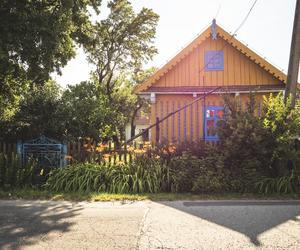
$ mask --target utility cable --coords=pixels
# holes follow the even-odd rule
[[[143,131],[131,138],[125,142],[125,145],[130,142],[139,137],[145,133],[150,129],[154,127],[171,116],[185,108],[200,100],[204,98],[209,94],[215,93],[215,92],[221,88],[222,87],[218,87],[214,89],[213,90],[206,93],[202,96],[185,105],[181,108],[169,114],[162,118],[157,122],[151,125]],[[250,15],[250,14],[258,1],[259,0],[254,0],[254,1],[245,17],[237,28],[231,36],[228,42],[232,39],[245,23]],[[203,71],[207,66],[207,65],[221,52],[217,53],[213,56],[210,59],[207,63],[207,64],[202,67],[199,71],[199,73]],[[227,45],[227,43],[226,42],[220,51],[222,51]]]

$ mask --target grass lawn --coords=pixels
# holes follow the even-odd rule
[[[136,201],[145,200],[160,201],[167,200],[165,201],[180,200],[224,200],[247,199],[291,199],[300,199],[300,193],[294,194],[274,194],[268,195],[247,193],[243,194],[237,193],[211,194],[202,194],[180,193],[168,193],[146,194],[121,194],[99,193],[78,193],[50,192],[48,191],[28,188],[26,189],[17,189],[8,191],[0,190],[0,199],[10,199],[51,200],[83,201],[125,201],[123,200]]]

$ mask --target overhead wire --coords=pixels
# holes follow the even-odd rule
[[[215,57],[220,55],[221,51],[225,48],[232,39],[232,38],[236,36],[237,33],[245,23],[253,9],[258,1],[259,0],[254,0],[254,1],[250,8],[248,12],[240,24],[236,29],[228,40],[228,43],[225,43],[221,49],[221,50],[211,57],[209,61],[199,70],[199,73],[201,73]]]
[[[162,118],[157,122],[156,122],[138,134],[126,141],[125,144],[129,143],[130,142],[139,137],[145,133],[150,129],[157,125],[168,118],[169,117],[180,111],[184,108],[185,108],[202,99],[208,94],[210,94],[214,93],[222,87],[216,87],[216,88],[209,92],[204,94],[202,97],[199,97],[191,102],[185,105],[181,108],[169,114]],[[236,36],[237,33],[245,23],[250,15],[255,6],[258,1],[259,0],[254,0],[254,1],[246,15],[240,24],[236,29],[229,39],[228,38],[228,43],[225,43],[221,49],[220,51],[210,58],[206,65],[203,66],[199,71],[199,73],[203,71],[207,66],[227,45],[234,36]],[[218,10],[217,15],[219,11],[220,10]]]

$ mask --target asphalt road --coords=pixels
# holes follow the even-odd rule
[[[200,201],[190,202],[186,201],[166,202],[96,202],[92,203],[84,202],[75,203],[67,202],[39,201],[0,201],[0,249],[150,249],[296,249],[300,249],[300,201]]]

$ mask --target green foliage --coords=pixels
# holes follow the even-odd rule
[[[91,64],[95,65],[95,71],[93,72],[91,81],[97,89],[98,97],[101,98],[104,109],[102,113],[105,119],[105,123],[101,127],[100,137],[105,138],[112,138],[115,142],[124,137],[123,133],[128,122],[132,124],[137,112],[146,102],[133,93],[133,85],[143,78],[149,75],[141,70],[142,63],[147,62],[157,53],[156,49],[153,45],[158,19],[158,15],[150,9],[144,8],[138,13],[135,12],[130,2],[126,0],[114,0],[108,2],[109,13],[107,17],[94,25],[91,43],[84,47],[88,55],[88,59]]]
[[[34,180],[36,173],[37,175],[36,170],[37,166],[33,160],[29,160],[24,166],[22,166],[20,157],[17,155],[13,153],[9,155],[2,153],[0,153],[0,187],[5,188],[13,189],[14,188],[19,188],[27,186],[30,186],[34,184]],[[39,172],[38,175],[40,174]]]
[[[22,139],[32,139],[42,134],[46,134],[50,137],[61,139],[63,138],[65,128],[64,111],[62,108],[62,104],[60,96],[61,95],[61,91],[59,87],[55,82],[49,81],[42,86],[38,85],[32,86],[29,92],[23,94],[24,96],[21,100],[17,111],[9,121],[2,121],[0,124],[4,129],[0,131],[0,137],[5,138],[3,139],[16,141]]]
[[[175,157],[171,160],[169,165],[171,170],[172,182],[172,190],[176,192],[187,192],[191,190],[193,186],[193,182],[195,177],[199,175],[200,168],[198,158],[189,154],[184,154],[183,156]]]
[[[75,139],[79,137],[90,137],[99,140],[101,133],[101,129],[104,129],[105,125],[105,110],[103,96],[99,96],[99,95],[94,84],[90,82],[80,82],[82,83],[73,86],[69,86],[64,92],[62,96],[62,105],[65,110],[65,114],[64,118],[66,121],[65,134],[68,139]]]
[[[194,180],[192,189],[191,191],[198,193],[221,193],[227,190],[223,188],[225,185],[222,178],[214,173],[214,171],[208,171],[210,170],[207,171],[200,175]]]
[[[117,138],[121,138],[126,124],[129,120],[135,96],[131,92],[132,87],[131,86],[126,79],[120,77],[117,81],[116,85],[119,89],[112,94],[112,100],[109,102],[107,95],[98,89],[94,82],[81,82],[80,84],[73,86],[68,86],[68,89],[63,93],[62,100],[65,115],[63,118],[65,121],[65,136],[69,139],[75,139],[79,137],[90,137],[97,141],[102,141],[117,137]]]
[[[259,181],[255,183],[255,185],[259,193],[269,194],[270,193],[295,193],[299,192],[300,188],[300,173],[293,170],[291,170],[289,174],[281,177],[272,178],[270,177],[265,177],[263,178]]]
[[[107,17],[93,24],[90,19],[91,7],[99,15],[100,0],[28,1],[5,0],[0,3],[0,123],[1,129],[0,138],[12,140],[32,138],[42,134],[59,139],[76,139],[80,137],[90,137],[98,141],[112,139],[116,142],[124,138],[125,127],[134,115],[137,106],[142,106],[143,101],[133,94],[133,86],[137,79],[141,80],[141,65],[149,60],[156,52],[153,42],[159,17],[150,9],[144,8],[137,13],[133,9],[131,3],[126,0],[116,0],[108,2],[109,13]],[[90,82],[85,82],[73,87],[69,87],[63,94],[49,81],[51,72],[60,73],[60,69],[75,55],[75,45],[82,45],[87,53],[90,63],[94,64],[96,69],[93,73]]]
[[[300,137],[300,103],[298,102],[295,107],[296,108],[291,108],[290,104],[290,100],[289,98],[286,105],[285,105],[281,94],[274,97],[272,95],[267,99],[266,97],[264,103],[265,108],[264,125],[265,130],[269,131],[272,136],[272,141],[274,148],[270,164],[275,173],[280,174],[284,174],[289,168],[292,169],[299,168],[299,148],[295,144]]]
[[[41,83],[49,79],[49,74],[55,70],[59,73],[61,67],[65,66],[68,61],[75,55],[74,41],[81,44],[86,44],[89,40],[89,32],[91,24],[89,17],[88,7],[93,7],[98,13],[101,1],[95,0],[64,0],[54,1],[48,0],[40,1],[22,0],[4,0],[0,2],[0,62],[1,66],[0,75],[0,82],[2,82],[1,76],[6,75],[12,71],[15,75],[25,70],[28,79]]]
[[[114,78],[116,78],[116,72],[122,72],[127,71],[141,67],[141,63],[149,60],[157,51],[153,45],[157,22],[158,22],[158,15],[154,13],[151,9],[143,8],[139,13],[135,13],[130,2],[126,0],[114,0],[108,2],[108,7],[110,12],[107,18],[98,22],[94,26],[94,32],[92,41],[90,45],[86,47],[89,61],[96,66],[95,74],[94,74],[101,88],[102,86],[109,100],[114,89]]]
[[[225,104],[228,112],[224,121],[220,122],[217,130],[220,137],[220,142],[218,146],[219,155],[223,158],[225,167],[229,172],[229,177],[232,191],[244,191],[275,192],[296,192],[300,190],[297,182],[299,174],[300,160],[300,149],[297,145],[300,132],[300,114],[299,103],[293,110],[289,104],[285,105],[281,94],[274,97],[271,95],[264,100],[264,109],[261,117],[257,117],[254,112],[256,108],[254,100],[254,95],[249,95],[249,104],[244,111],[240,108],[238,100],[225,96]]]
[[[265,98],[265,114],[263,122],[264,122],[264,129],[271,134],[272,142],[272,148],[269,148],[272,152],[269,163],[268,172],[256,181],[256,187],[259,192],[268,193],[291,193],[300,191],[300,149],[299,145],[300,129],[300,102],[296,103],[295,109],[291,107],[289,98],[285,106],[282,95],[279,94],[273,98],[272,94],[269,98]]]
[[[0,121],[4,121],[7,122],[11,121],[12,118],[19,109],[19,105],[21,101],[24,94],[28,92],[30,83],[23,74],[22,76],[16,76],[10,73],[6,74],[8,75],[2,76],[2,82],[0,76],[0,83],[1,81],[0,88]],[[3,66],[0,63],[1,67]]]
[[[48,180],[45,186],[48,189],[54,191],[79,192],[89,192],[93,191],[97,192],[120,193],[146,193],[144,192],[155,193],[168,189],[169,175],[167,168],[158,161],[149,159],[138,159],[132,163],[121,165],[109,165],[102,163],[88,163],[80,164],[52,171]]]
[[[169,165],[171,176],[171,183],[172,191],[177,192],[193,192],[202,193],[221,192],[227,190],[227,182],[224,169],[223,162],[216,157],[211,154],[204,157],[199,158],[194,155],[192,155],[188,152],[184,152],[181,156],[177,156],[172,158]]]
[[[85,45],[90,42],[91,26],[89,10],[91,6],[98,14],[101,0],[59,0],[55,1],[49,0],[38,1],[26,0],[2,0],[0,3],[0,96],[0,120],[8,121],[18,109],[19,101],[23,98],[23,94],[28,90],[28,86],[34,84],[42,85],[50,79],[50,73],[55,71],[60,74],[60,69],[66,65],[69,60],[75,56],[75,44]]]

